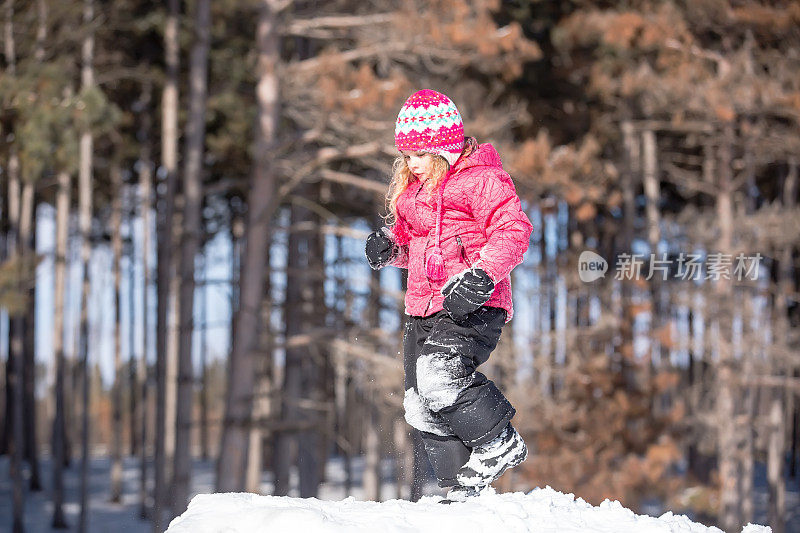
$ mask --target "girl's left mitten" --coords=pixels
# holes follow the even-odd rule
[[[372,233],[367,237],[365,249],[365,254],[370,266],[373,270],[377,270],[385,266],[398,256],[399,252],[399,247],[397,247],[391,237],[391,232],[385,227]]]
[[[474,266],[453,276],[442,288],[440,292],[444,296],[443,307],[455,320],[462,320],[470,313],[478,309],[489,300],[495,288],[495,284],[487,273],[480,268]]]

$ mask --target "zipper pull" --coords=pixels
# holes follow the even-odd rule
[[[470,266],[471,269],[472,265],[472,264],[468,257],[466,253],[466,250],[461,240],[459,235],[456,235],[456,240],[461,250],[461,254],[466,263]]]

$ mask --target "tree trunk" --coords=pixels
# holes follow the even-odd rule
[[[318,340],[312,340],[308,346],[303,363],[301,390],[303,401],[310,404],[310,408],[305,408],[303,418],[309,425],[298,434],[298,467],[300,496],[304,498],[316,497],[321,481],[325,463],[324,451],[324,410],[328,404],[322,379],[328,359],[328,352]],[[307,232],[306,262],[304,290],[302,304],[306,310],[302,315],[307,319],[302,329],[325,327],[324,268],[324,234],[322,230],[322,221],[318,213],[309,213],[308,217],[311,222],[311,231]],[[319,185],[309,186],[311,193],[304,198],[319,198]]]
[[[265,426],[264,421],[269,417],[271,410],[269,394],[271,389],[271,373],[272,353],[269,339],[261,339],[259,352],[264,356],[257,358],[255,370],[256,374],[256,381],[254,388],[252,419],[249,436],[246,481],[246,491],[257,494],[261,492],[261,476],[264,464],[263,460],[264,456]],[[261,318],[264,323],[269,323],[269,315],[270,309],[268,291],[266,289],[262,309]]]
[[[336,415],[334,410],[335,398],[334,385],[333,348],[324,345],[320,350],[324,356],[323,366],[319,383],[320,394],[321,420],[317,428],[319,435],[317,454],[319,458],[317,479],[319,484],[327,483],[327,464],[335,436],[335,423]],[[326,327],[329,323],[325,318],[320,327]]]
[[[633,124],[627,120],[622,122],[622,130],[625,149],[623,170],[621,178],[622,182],[623,208],[623,231],[621,235],[622,241],[618,248],[621,253],[633,254],[632,246],[637,215],[635,201],[638,185],[638,177],[643,169],[641,139],[636,134]],[[614,354],[617,359],[611,363],[617,368],[627,389],[635,378],[631,375],[635,370],[634,326],[636,318],[634,314],[634,300],[635,280],[629,279],[621,279],[620,284],[621,297],[620,301],[622,317],[620,321],[619,332],[619,343],[614,350]],[[649,381],[650,363],[645,360],[641,368],[644,380]]]
[[[743,430],[742,463],[740,475],[742,523],[751,523],[754,519],[754,484],[756,419],[756,402],[757,386],[746,384],[742,386],[743,422]],[[742,215],[751,215],[758,207],[758,190],[756,184],[756,166],[752,134],[745,138],[744,154],[745,168],[747,184],[746,201]],[[736,297],[737,301],[736,309],[740,311],[743,337],[748,329],[746,324],[753,324],[753,306],[752,295],[737,291]],[[752,350],[745,350],[741,355],[743,366],[744,375],[754,375],[755,355]]]
[[[409,437],[405,420],[401,416],[394,419],[392,428],[393,434],[394,462],[394,471],[396,484],[395,499],[403,499],[405,492],[405,487],[408,483],[410,476],[408,475],[412,469],[411,455],[409,452]]]
[[[346,361],[345,370],[344,427],[344,439],[347,445],[347,453],[345,457],[345,493],[350,495],[355,485],[355,480],[353,459],[360,453],[362,420],[361,411],[363,404],[356,388],[355,361]]]
[[[191,438],[194,380],[192,354],[194,298],[195,282],[195,261],[200,241],[203,180],[203,164],[207,91],[208,54],[210,45],[210,0],[198,0],[195,17],[195,41],[190,58],[190,74],[189,113],[186,131],[185,161],[183,181],[183,230],[180,261],[180,291],[179,366],[176,420],[176,437],[173,479],[173,516],[177,516],[184,511],[188,502],[191,473]]]
[[[178,368],[180,300],[179,295],[180,279],[177,272],[180,248],[176,245],[171,252],[168,304],[169,314],[167,322],[168,328],[166,364],[166,428],[164,436],[165,444],[165,469],[166,483],[171,488],[174,471],[174,458],[176,442]],[[182,212],[173,213],[172,242],[179,242],[181,237],[181,228]],[[173,494],[171,489],[167,496],[169,500],[164,502],[164,510],[171,518]],[[176,193],[176,205],[180,203]]]
[[[142,275],[143,279],[142,300],[143,318],[140,361],[136,368],[136,390],[140,396],[139,408],[135,422],[138,436],[140,481],[139,487],[140,515],[143,519],[148,514],[147,497],[148,462],[147,454],[148,422],[148,400],[151,388],[151,380],[148,369],[149,323],[149,288],[151,276],[149,262],[151,225],[150,221],[152,166],[149,134],[151,123],[152,82],[145,80],[142,92],[142,114],[140,128],[140,163],[138,167],[139,179],[139,215],[142,221]],[[133,265],[135,255],[132,251],[129,265]],[[131,342],[131,358],[135,351]],[[131,300],[134,292],[131,288]]]
[[[24,287],[24,291],[27,295],[25,315],[20,317],[23,350],[22,375],[23,399],[23,429],[25,437],[25,444],[24,455],[29,467],[29,491],[40,491],[42,487],[39,466],[36,424],[37,414],[35,395],[35,284],[29,284]],[[36,207],[33,183],[24,182],[22,192],[22,198],[19,241],[20,249],[20,257],[24,259],[23,265],[35,271],[35,213]]]
[[[0,426],[0,456],[9,454],[10,446],[10,440],[12,436],[13,404],[13,390],[10,385],[12,361],[9,349],[6,354],[6,360],[4,364],[2,378],[4,387],[3,392],[3,413],[2,426]],[[2,212],[0,221],[4,227],[4,239],[0,253],[3,261],[12,256],[16,252],[11,247],[12,226],[11,219],[8,212],[10,203],[9,194],[1,194],[0,199]],[[4,310],[0,310],[0,326],[7,337],[10,338],[11,318]],[[9,193],[11,188],[9,183]],[[16,197],[18,202],[18,193]]]
[[[785,505],[786,499],[783,469],[785,457],[785,420],[783,404],[783,390],[777,389],[770,392],[771,396],[769,409],[768,428],[767,465],[768,489],[768,519],[773,533],[783,533],[785,529]]]
[[[80,321],[76,320],[73,326],[73,339],[70,358],[66,358],[69,379],[65,384],[65,395],[68,399],[65,412],[66,435],[65,451],[67,466],[71,466],[73,459],[76,459],[80,442],[80,424],[79,420],[81,411],[80,393],[82,380],[79,354],[79,341]],[[80,292],[83,287],[68,284],[66,302],[71,301],[71,291]]]
[[[129,255],[129,259],[127,275],[128,283],[128,345],[129,357],[128,361],[130,409],[130,455],[134,457],[141,457],[141,446],[142,442],[141,429],[141,417],[144,406],[142,385],[139,374],[139,363],[136,357],[135,312],[135,277],[134,260],[135,254],[133,250]],[[128,232],[132,251],[134,248],[133,244],[134,236],[133,225],[130,223]],[[142,474],[141,479],[147,478]]]
[[[121,298],[121,272],[122,250],[121,224],[122,212],[122,176],[118,161],[113,161],[110,173],[112,190],[111,236],[112,240],[115,314],[114,339],[114,380],[112,394],[112,427],[110,501],[114,503],[120,503],[122,491],[122,377],[123,379],[121,352],[122,347]],[[134,257],[131,253],[131,262]]]
[[[139,457],[139,485],[140,517],[144,520],[147,515],[145,502],[147,494],[147,426],[146,422],[147,414],[147,362],[144,354],[140,354],[141,361],[136,360],[137,349],[136,344],[136,334],[135,275],[134,258],[135,254],[132,250],[130,256],[128,276],[129,337],[128,341],[131,365],[131,395],[133,406],[132,410],[131,429],[132,435],[136,435],[135,446],[136,451],[134,455]],[[135,214],[130,220],[128,234],[131,244],[131,249],[135,250],[134,244],[135,236],[133,221]]]
[[[787,392],[786,413],[789,419],[787,423],[789,434],[789,476],[796,480],[798,479],[798,459],[800,459],[800,409],[798,403],[799,395],[790,389]],[[783,205],[788,208],[794,208],[797,204],[797,196],[800,179],[797,156],[790,156],[787,161],[788,167],[783,190]],[[797,291],[800,286],[800,269],[795,268],[798,263],[798,250],[796,246],[788,251],[788,261],[784,274],[785,290]],[[800,326],[800,307],[796,302],[787,309],[788,328],[794,329]],[[800,377],[800,364],[789,362],[787,370],[789,375],[796,380]]]
[[[719,365],[716,413],[718,428],[718,450],[719,476],[721,489],[719,514],[718,519],[723,529],[728,530],[740,529],[741,521],[737,480],[737,437],[735,423],[737,393],[734,383],[734,362],[729,343],[719,341]],[[731,178],[732,148],[734,132],[732,124],[725,124],[719,154],[717,214],[720,231],[720,237],[718,243],[720,253],[730,254],[732,249],[733,220]],[[722,302],[729,301],[731,290],[730,280],[719,280],[716,284],[717,298]],[[718,323],[721,337],[729,340],[730,317],[729,310],[723,309]]]
[[[689,323],[692,331],[691,346],[695,346],[696,342],[701,342],[701,347],[696,353],[693,349],[690,356],[689,383],[690,387],[687,404],[688,410],[687,417],[695,417],[708,410],[703,401],[704,395],[708,389],[712,389],[715,385],[706,378],[708,363],[706,356],[705,341],[711,333],[711,323],[706,318],[709,298],[702,292],[691,306],[689,314]],[[688,462],[688,470],[702,483],[710,483],[714,457],[701,451],[702,434],[690,438],[687,448]],[[703,146],[703,157],[702,170],[703,180],[710,185],[714,184],[714,173],[717,166],[715,147],[708,139]],[[699,326],[695,327],[695,322],[700,322]]]
[[[366,398],[368,403],[365,407],[368,414],[368,417],[363,427],[365,434],[365,450],[363,480],[362,478],[364,499],[370,501],[381,501],[380,464],[381,459],[380,454],[380,438],[379,427],[380,419],[375,391],[370,391]]]
[[[81,133],[79,159],[79,222],[81,237],[81,262],[83,274],[80,318],[79,347],[83,379],[82,386],[82,413],[81,430],[82,452],[80,495],[80,511],[78,531],[82,533],[88,531],[88,490],[88,470],[90,438],[89,419],[89,396],[90,374],[88,359],[89,334],[88,315],[88,301],[90,293],[89,272],[90,266],[91,244],[92,189],[93,157],[93,138],[91,132],[86,130]],[[94,35],[90,30],[84,38],[82,46],[82,89],[86,90],[94,86],[93,60],[94,56]],[[94,0],[84,0],[83,23],[87,28],[94,24]]]
[[[644,190],[646,198],[646,213],[648,233],[648,241],[654,254],[657,250],[657,246],[660,239],[660,217],[658,207],[659,198],[660,194],[657,170],[657,146],[655,132],[649,129],[642,132],[643,177]]]
[[[35,372],[36,368],[35,351],[35,331],[36,297],[35,284],[31,283],[24,288],[27,294],[26,311],[22,321],[24,325],[23,330],[23,352],[22,377],[24,401],[24,422],[25,444],[24,456],[29,466],[29,490],[37,492],[42,490],[38,453],[37,422],[37,411],[35,393]],[[25,264],[35,271],[36,240],[35,223],[36,206],[34,188],[33,184],[26,182],[23,186],[23,201],[21,213],[20,232],[21,257],[26,258]]]
[[[340,348],[334,351],[332,360],[333,368],[334,425],[336,429],[335,439],[339,452],[342,457],[345,472],[344,489],[344,497],[350,496],[352,488],[352,444],[349,439],[347,406],[350,387],[349,366],[346,352]],[[349,310],[347,305],[348,297],[347,265],[344,259],[343,236],[337,234],[336,238],[335,297],[337,304],[344,303],[342,307],[335,315],[336,328],[340,331],[344,331]]]
[[[246,463],[246,480],[245,484],[247,492],[258,494],[261,492],[261,480],[264,436],[263,435],[263,420],[269,415],[269,408],[267,395],[269,390],[266,366],[260,358],[256,363],[256,382],[254,389],[253,421],[250,426],[248,445],[248,455]]]
[[[35,287],[31,286],[28,290],[28,305],[25,320],[25,355],[26,361],[23,367],[23,374],[25,401],[25,423],[26,445],[25,455],[31,469],[29,485],[31,491],[41,491],[40,470],[38,456],[37,421],[37,414],[35,394],[36,363],[35,358],[35,320],[36,310]],[[47,9],[45,3],[41,0],[37,0],[37,29],[34,50],[34,57],[38,62],[42,62],[44,58],[44,40],[46,36],[46,27]],[[35,257],[36,243],[36,202],[31,197],[30,222],[26,221],[30,226],[29,237],[24,244],[29,252],[31,258]]]
[[[248,492],[261,493],[261,475],[263,470],[265,441],[267,436],[264,421],[270,417],[273,411],[273,404],[271,392],[274,386],[273,363],[274,344],[271,328],[263,327],[258,342],[260,356],[255,359],[255,367],[256,383],[254,387],[253,410],[253,422],[250,427],[249,450],[249,456],[247,460],[247,474],[246,487]],[[265,247],[264,259],[265,263],[264,283],[260,314],[260,319],[263,324],[269,325],[272,309],[270,273],[270,255],[271,241],[268,241]]]
[[[208,415],[208,395],[207,357],[208,345],[207,341],[208,329],[208,264],[208,251],[203,251],[200,257],[202,264],[203,279],[202,290],[202,300],[200,304],[200,344],[199,348],[200,360],[200,390],[199,394],[200,412],[200,437],[201,457],[203,461],[207,461],[209,456]]]
[[[549,340],[546,352],[546,367],[550,371],[546,382],[548,389],[545,396],[555,398],[560,388],[562,373],[559,368],[558,345],[558,323],[557,318],[558,308],[557,304],[558,298],[558,271],[557,258],[545,254],[545,276],[547,287],[547,297],[548,323],[547,336]],[[553,213],[553,217],[544,226],[551,225],[555,227],[555,235],[558,230],[557,215]],[[558,238],[556,235],[553,245],[557,247]]]
[[[34,355],[35,286],[22,283],[25,268],[34,268],[35,246],[35,208],[33,184],[28,181],[23,182],[20,196],[19,161],[14,143],[9,148],[8,170],[9,174],[9,195],[16,195],[9,201],[18,202],[11,214],[13,231],[12,246],[16,246],[16,255],[20,261],[20,292],[26,295],[26,312],[12,318],[9,325],[9,369],[7,373],[7,405],[9,400],[23,402],[7,409],[11,422],[6,428],[5,435],[15,441],[17,431],[22,431],[22,441],[15,444],[14,451],[24,455],[30,467],[29,489],[33,491],[41,490],[38,456],[36,442],[36,402],[34,394],[36,361]],[[5,42],[6,74],[13,78],[16,73],[16,42],[14,38],[14,4],[7,0],[6,5]]]
[[[64,315],[66,264],[70,201],[70,174],[62,170],[58,175],[58,188],[56,194],[56,227],[54,309],[53,338],[53,351],[56,369],[55,386],[55,414],[52,433],[53,453],[52,465],[53,473],[53,516],[51,525],[55,529],[64,529],[68,527],[63,511],[64,493],[64,482],[63,473],[65,454],[65,440],[66,430],[65,425],[64,362]]]
[[[13,509],[12,528],[15,533],[23,531],[24,504],[24,494],[22,464],[24,452],[23,402],[24,398],[21,374],[23,342],[19,318],[13,317],[11,321],[11,329],[9,342],[8,385],[11,392],[11,403],[9,411],[11,415],[9,453],[11,457],[10,466],[10,475],[13,485]]]
[[[545,214],[541,213],[542,236],[540,243],[540,261],[537,267],[541,290],[539,311],[540,317],[538,326],[539,336],[538,350],[535,361],[536,377],[542,396],[546,399],[550,399],[552,391],[553,360],[550,356],[550,349],[552,342],[549,332],[549,325],[545,322],[549,317],[549,293],[552,288],[548,280],[547,252],[546,239],[547,224]]]
[[[23,343],[18,318],[10,317],[9,330],[9,352],[6,370],[7,389],[6,418],[7,423],[5,433],[7,441],[6,447],[10,456],[9,474],[12,480],[12,533],[22,533],[24,529],[24,494],[22,464],[22,459],[24,444],[23,421],[23,395],[21,373]],[[10,227],[8,243],[11,257],[17,256],[20,237],[20,191],[19,160],[13,144],[10,148],[8,167],[8,203]],[[14,10],[13,0],[5,0],[4,49],[7,64],[6,73],[11,77],[15,76],[16,57],[13,22]]]
[[[740,482],[742,497],[742,523],[752,523],[754,514],[754,497],[753,490],[754,486],[755,448],[755,437],[756,429],[755,425],[757,404],[756,400],[757,386],[748,385],[743,388],[742,394],[744,407],[744,418],[742,460],[742,465],[740,473]],[[751,295],[739,292],[736,297],[739,301],[737,307],[742,310],[742,324],[753,324],[753,304]],[[744,375],[755,375],[754,362],[755,354],[749,349],[742,355]],[[742,327],[743,335],[750,328]]]
[[[247,448],[249,436],[248,426],[252,417],[255,364],[254,360],[259,328],[258,312],[263,294],[264,272],[263,252],[267,243],[275,201],[275,176],[269,160],[270,147],[275,140],[278,114],[278,82],[276,68],[278,60],[278,39],[277,14],[271,0],[262,0],[257,27],[258,81],[256,92],[258,112],[253,180],[248,196],[247,233],[240,283],[240,304],[236,312],[225,401],[225,415],[217,468],[217,491],[241,490],[245,487]],[[276,488],[279,481],[276,471]]]
[[[774,533],[783,533],[786,528],[785,518],[786,512],[786,498],[784,465],[786,450],[786,408],[788,404],[786,397],[789,392],[778,387],[770,391],[767,448],[767,476],[769,497],[768,512],[769,523]],[[792,257],[791,248],[787,247],[780,254],[777,271],[779,289],[774,297],[773,324],[776,339],[789,339],[788,304],[787,295],[793,293],[792,280]],[[791,368],[790,363],[784,360],[777,360],[773,362],[772,374],[779,376],[791,375],[786,369]],[[784,202],[787,207],[792,207],[791,202],[786,195]]]
[[[152,518],[154,533],[160,533],[164,530],[163,524],[166,493],[165,489],[166,417],[167,388],[166,384],[168,340],[167,324],[171,267],[173,210],[175,191],[177,183],[178,137],[178,106],[179,30],[180,0],[168,0],[168,10],[165,23],[164,38],[166,73],[162,98],[162,123],[161,148],[162,166],[165,172],[166,189],[161,207],[156,210],[161,215],[158,220],[157,269],[156,370],[156,426],[154,462],[155,477],[154,510]],[[140,494],[142,509],[145,505],[144,476],[141,480],[142,490]]]
[[[79,214],[82,240],[81,263],[83,267],[82,289],[80,319],[79,347],[81,376],[81,471],[80,497],[81,507],[79,523],[79,532],[87,532],[88,508],[88,467],[90,449],[89,406],[90,370],[88,360],[88,337],[89,333],[88,316],[88,301],[90,294],[90,287],[89,274],[91,250],[90,236],[91,214],[91,175],[84,172],[80,172],[79,197]],[[85,136],[81,143],[82,149],[91,151],[91,141],[85,142]]]
[[[642,141],[643,171],[642,176],[646,201],[646,213],[648,241],[652,258],[659,259],[660,223],[659,203],[660,193],[657,164],[658,150],[655,132],[648,129],[642,132]],[[668,327],[668,321],[664,317],[665,311],[662,298],[663,273],[654,270],[653,277],[649,280],[650,288],[652,323],[649,342],[651,349],[644,368],[646,379],[651,376],[653,366],[658,367],[667,356],[666,351],[660,341],[661,328]],[[646,390],[648,395],[652,395],[650,384],[646,382]]]
[[[12,418],[11,427],[11,438],[9,444],[9,453],[11,457],[10,466],[10,475],[13,485],[13,509],[12,528],[15,533],[23,531],[24,502],[24,494],[22,464],[24,445],[23,416],[23,394],[21,378],[22,340],[18,325],[13,323],[19,320],[13,317],[12,322],[12,332],[9,344],[8,385],[12,393],[12,402],[9,410]]]
[[[307,310],[304,299],[304,289],[300,273],[306,270],[308,254],[303,253],[303,239],[307,239],[306,232],[299,229],[309,222],[310,214],[306,208],[294,203],[291,208],[288,242],[286,287],[284,309],[285,339],[302,333],[308,318]],[[303,420],[305,415],[300,405],[303,394],[303,372],[305,367],[309,366],[309,345],[292,346],[286,349],[282,392],[281,418],[283,422]],[[275,440],[274,469],[275,486],[273,494],[282,496],[288,494],[290,469],[297,456],[298,442],[298,429],[284,430],[278,432]],[[308,190],[307,186],[299,192],[302,196]]]
[[[335,378],[334,401],[336,417],[336,426],[338,433],[336,440],[340,452],[342,456],[345,471],[344,496],[349,497],[352,489],[352,471],[351,467],[352,449],[352,443],[349,438],[348,427],[348,397],[351,386],[349,376],[349,367],[345,350],[337,349],[334,358]],[[343,332],[343,321],[340,321],[339,330]]]

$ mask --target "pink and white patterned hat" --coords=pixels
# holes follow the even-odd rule
[[[395,132],[396,147],[401,151],[424,151],[444,157],[452,167],[462,152],[464,141],[464,132],[462,118],[454,103],[445,95],[433,90],[425,89],[415,93],[406,100],[397,118]]]

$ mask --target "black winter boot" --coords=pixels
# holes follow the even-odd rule
[[[527,448],[522,438],[513,426],[509,423],[503,431],[494,439],[485,444],[474,447],[467,462],[459,471],[456,478],[460,485],[468,487],[483,487],[487,486],[497,479],[509,468],[519,465],[527,458]]]

